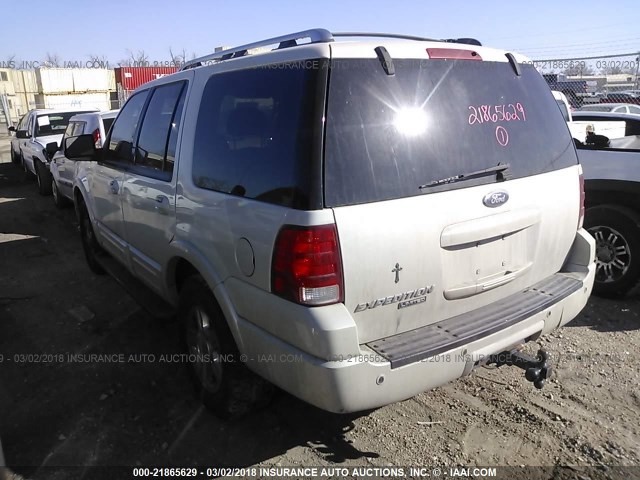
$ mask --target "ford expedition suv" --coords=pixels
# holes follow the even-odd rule
[[[179,72],[141,86],[125,103],[100,150],[90,135],[65,138],[66,157],[80,159],[73,194],[86,256],[91,270],[131,276],[138,284],[128,290],[139,299],[158,298],[179,315],[190,370],[203,402],[222,416],[242,412],[259,400],[264,384],[274,384],[310,403],[333,412],[360,411],[399,401],[464,376],[483,363],[515,365],[526,369],[526,377],[540,389],[552,371],[543,350],[538,358],[522,354],[517,348],[571,321],[584,307],[594,282],[594,240],[583,228],[583,181],[575,146],[548,86],[530,62],[518,55],[480,46],[477,41],[443,41],[379,34],[333,34],[325,30],[310,30],[219,52],[190,62]]]

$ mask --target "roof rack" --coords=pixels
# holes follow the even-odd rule
[[[246,56],[249,50],[268,46],[278,44],[277,50],[299,45],[298,40],[309,39],[309,43],[326,43],[333,42],[335,37],[372,37],[391,38],[420,41],[459,43],[481,46],[481,44],[478,40],[471,38],[447,39],[437,39],[408,35],[387,33],[365,32],[340,32],[332,33],[325,29],[311,29],[282,36],[270,38],[257,42],[227,49],[194,59],[187,62],[181,69],[182,71],[200,66],[203,62],[214,61],[221,61]]]
[[[271,45],[278,44],[278,48],[285,48],[298,45],[298,40],[305,39],[309,39],[311,43],[325,43],[334,41],[333,35],[328,30],[322,29],[312,29],[281,36],[267,39],[260,41],[220,51],[188,61],[180,70],[185,70],[199,66],[204,62],[218,60],[223,60],[245,56],[248,50],[264,47]]]
[[[472,38],[444,39],[435,39],[431,38],[400,34],[399,34],[368,32],[336,32],[331,34],[335,37],[374,37],[393,38],[420,41],[428,41],[439,42],[456,43],[467,44],[471,45],[482,46],[481,42],[476,39]]]
[[[385,33],[369,32],[336,32],[331,34],[335,37],[375,37],[392,38],[412,40],[419,41],[442,41],[440,40],[416,36],[400,34]]]

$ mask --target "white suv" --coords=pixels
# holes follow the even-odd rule
[[[124,104],[101,150],[95,150],[92,136],[66,138],[67,157],[83,159],[73,188],[86,256],[93,271],[126,272],[146,287],[128,290],[141,299],[150,291],[179,313],[191,372],[204,402],[222,416],[240,412],[258,399],[259,376],[319,408],[337,412],[365,410],[398,401],[459,378],[485,362],[525,367],[528,378],[540,388],[551,373],[543,351],[541,360],[520,355],[517,347],[567,323],[584,308],[594,281],[594,241],[583,228],[583,183],[572,139],[545,81],[524,57],[471,44],[371,34],[349,34],[350,41],[324,30],[312,30],[231,49],[192,61],[180,72],[144,85]],[[252,49],[275,45],[271,51],[251,55]]]

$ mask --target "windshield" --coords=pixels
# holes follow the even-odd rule
[[[54,135],[63,135],[72,117],[78,114],[87,112],[74,111],[74,112],[53,113],[38,115],[36,123],[35,136],[38,137]]]
[[[533,175],[577,164],[575,149],[566,124],[545,81],[532,65],[521,65],[522,75],[518,77],[508,62],[432,60],[394,60],[395,75],[387,75],[377,59],[342,60],[332,67],[329,88],[325,154],[325,205],[330,206],[355,204],[426,194],[444,189],[464,188],[471,184],[496,182],[496,175],[486,175],[474,182],[452,182],[435,189],[418,189],[422,185],[501,165],[509,165],[509,179]]]

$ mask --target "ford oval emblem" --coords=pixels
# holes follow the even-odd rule
[[[488,207],[491,208],[499,207],[507,202],[509,198],[509,194],[505,191],[495,191],[487,194],[483,199],[483,204]]]

